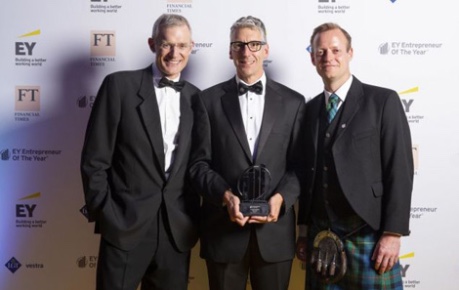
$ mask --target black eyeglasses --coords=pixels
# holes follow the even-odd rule
[[[253,41],[247,42],[235,41],[230,43],[230,46],[233,51],[238,52],[243,50],[246,45],[251,52],[255,52],[259,51],[262,47],[262,46],[266,44],[266,42],[260,41]]]

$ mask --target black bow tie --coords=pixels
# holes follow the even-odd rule
[[[243,95],[244,94],[248,91],[254,92],[256,94],[261,95],[263,91],[263,86],[261,81],[258,81],[258,82],[250,86],[245,85],[245,84],[240,82],[238,86],[238,89],[239,95]]]
[[[168,79],[164,77],[162,77],[159,82],[158,85],[159,88],[168,87],[170,87],[179,92],[183,89],[184,85],[184,83],[183,81],[175,82]]]

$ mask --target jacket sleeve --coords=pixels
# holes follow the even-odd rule
[[[302,179],[305,165],[302,150],[304,150],[302,140],[304,116],[305,112],[305,103],[303,98],[298,105],[295,114],[295,120],[293,126],[292,133],[289,142],[289,146],[287,154],[287,169],[278,186],[275,191],[280,193],[284,200],[285,209],[290,209],[297,201],[300,195],[301,188],[300,184]]]
[[[192,144],[189,170],[190,178],[195,189],[206,201],[218,206],[222,205],[224,192],[230,188],[229,184],[216,172],[211,168],[212,160],[211,127],[208,114],[200,94],[194,96],[193,103],[194,119],[194,123],[192,135]]]
[[[414,170],[410,130],[405,113],[396,92],[392,91],[385,103],[381,131],[381,157],[383,177],[383,186],[384,190],[383,197],[382,220],[382,230],[401,234],[402,235],[409,235],[409,227],[410,209]]]
[[[91,113],[86,131],[82,153],[80,167],[86,204],[89,216],[89,221],[96,221],[101,207],[109,191],[107,171],[111,166],[115,143],[117,136],[117,127],[120,117],[120,99],[117,93],[117,86],[110,74],[104,80],[99,90]]]

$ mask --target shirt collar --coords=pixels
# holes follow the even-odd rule
[[[152,64],[152,69],[154,85],[157,86],[160,80],[163,76],[163,74],[157,67],[155,63]],[[176,78],[172,79],[165,77],[168,79],[172,81],[177,82],[180,80],[180,73],[179,76]]]
[[[264,72],[263,75],[257,80],[250,84],[247,83],[243,81],[236,75],[235,80],[236,80],[236,84],[238,84],[240,82],[249,86],[250,85],[252,85],[258,82],[259,81],[261,81],[263,86],[263,92],[265,91],[266,83],[266,76]]]
[[[324,90],[325,98],[325,102],[328,103],[328,100],[331,94],[335,93],[339,98],[341,102],[344,102],[347,95],[350,89],[352,82],[353,78],[352,74],[348,79],[339,89],[334,92],[331,92]]]

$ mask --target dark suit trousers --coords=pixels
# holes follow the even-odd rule
[[[261,257],[255,232],[252,229],[249,246],[243,260],[239,263],[217,263],[206,259],[207,268],[209,279],[209,286],[210,290],[246,290],[248,275],[250,272],[250,282],[253,290],[287,290],[289,284],[292,262],[291,260],[274,263],[267,263]]]
[[[124,251],[110,244],[101,238],[99,253],[97,273],[97,290],[136,290],[141,282],[141,290],[186,290],[188,285],[188,279],[190,256],[190,251],[182,253],[178,252],[171,239],[170,231],[168,229],[165,214],[158,214],[158,218],[152,226],[146,238],[142,241],[132,251]]]

